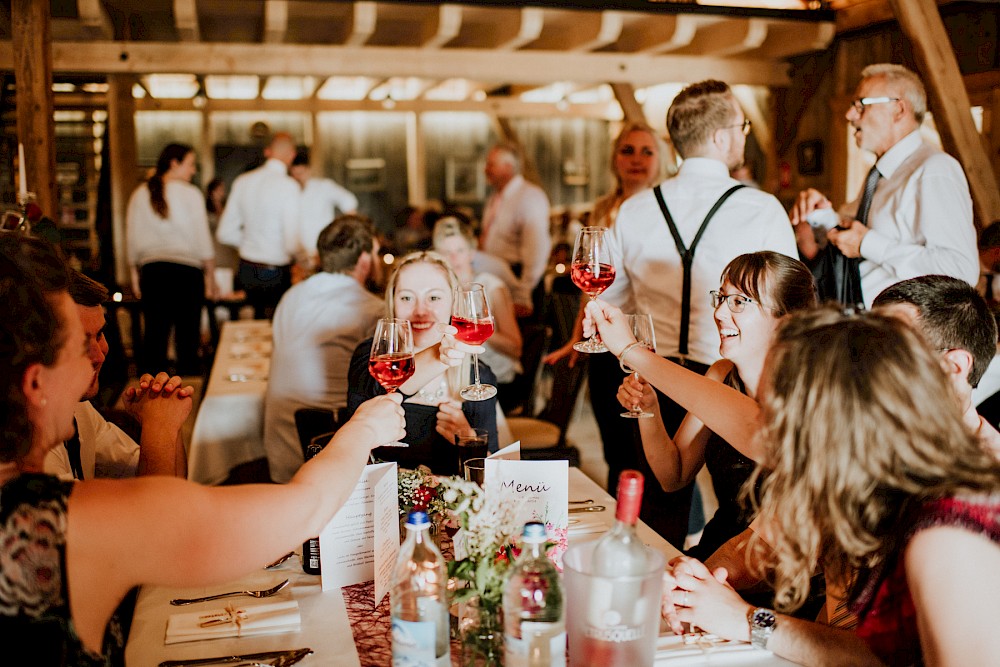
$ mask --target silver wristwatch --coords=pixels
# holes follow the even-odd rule
[[[759,649],[766,650],[768,641],[770,638],[776,625],[776,616],[773,611],[765,608],[756,608],[748,613],[748,620],[750,631],[750,643],[754,648]]]

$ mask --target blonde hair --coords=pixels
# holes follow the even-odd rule
[[[901,547],[909,513],[923,501],[967,490],[1000,490],[1000,469],[964,425],[958,401],[940,400],[951,391],[936,354],[928,348],[919,334],[898,318],[876,314],[844,315],[832,307],[791,316],[778,332],[769,357],[762,389],[764,460],[743,489],[747,496],[762,476],[758,521],[774,554],[757,568],[772,569],[777,609],[793,610],[804,602],[815,565],[822,562],[827,576],[848,587],[858,575],[895,557]],[[762,553],[759,537],[752,541],[747,560]]]
[[[663,164],[662,157],[664,150],[664,142],[649,125],[643,122],[627,122],[613,141],[610,159],[611,172],[615,180],[615,187],[613,191],[601,197],[595,201],[592,214],[593,224],[600,226],[609,226],[613,223],[612,216],[622,202],[623,190],[622,179],[616,168],[616,157],[621,146],[629,135],[634,132],[644,132],[653,138],[657,153],[657,171],[646,186],[651,187],[655,185],[663,178]]]
[[[458,237],[464,240],[470,249],[475,247],[475,241],[469,226],[465,224],[456,216],[450,215],[440,219],[435,223],[432,235],[432,243],[436,249],[448,238]]]

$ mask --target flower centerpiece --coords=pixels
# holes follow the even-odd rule
[[[414,470],[399,468],[397,472],[399,511],[401,517],[405,519],[411,511],[425,511],[431,516],[442,514],[443,506],[440,500],[438,490],[438,483],[428,467],[421,465]]]
[[[458,582],[453,599],[459,605],[459,628],[462,638],[462,665],[501,665],[503,657],[503,635],[502,604],[504,577],[519,552],[514,540],[522,527],[518,519],[519,504],[499,495],[487,496],[478,484],[456,477],[441,480],[437,488],[441,502],[459,528],[453,539],[455,559],[448,563],[448,574]]]

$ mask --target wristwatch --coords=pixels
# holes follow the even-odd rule
[[[765,608],[756,608],[748,613],[748,621],[750,629],[750,642],[754,649],[766,650],[768,641],[771,636],[776,625],[776,616],[773,611]]]

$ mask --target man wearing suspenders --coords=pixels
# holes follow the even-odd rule
[[[730,170],[743,164],[745,142],[751,126],[727,84],[711,80],[690,85],[677,95],[667,113],[667,128],[674,147],[683,160],[677,175],[654,188],[636,195],[622,205],[612,233],[618,271],[615,282],[601,297],[626,311],[652,314],[659,354],[703,374],[711,363],[719,359],[720,336],[715,325],[709,291],[718,288],[722,269],[737,255],[769,249],[797,258],[796,244],[782,206],[774,196],[742,185],[728,175]],[[640,517],[676,546],[682,548],[687,529],[693,486],[667,494],[656,485],[647,485]],[[637,467],[651,477],[634,424],[622,424],[622,433],[634,430],[634,439],[624,435],[617,447],[621,455],[608,464],[616,475],[615,468]],[[686,412],[660,393],[661,412],[668,433],[673,436]]]

